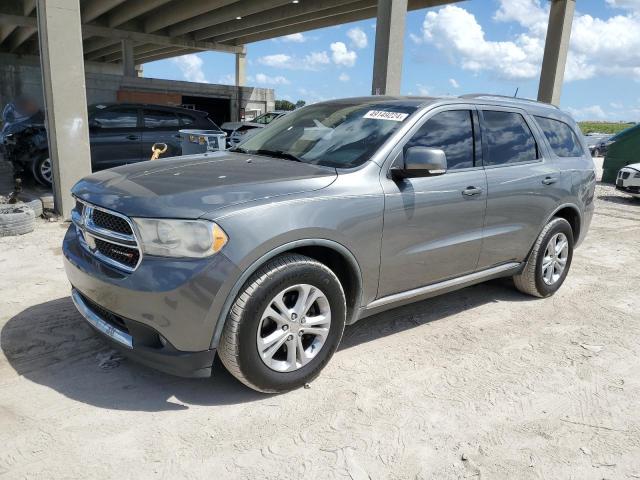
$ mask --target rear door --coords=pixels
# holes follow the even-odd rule
[[[481,269],[512,261],[521,261],[526,257],[547,217],[551,214],[562,196],[560,172],[558,166],[549,155],[542,141],[538,127],[527,113],[520,109],[491,106],[479,107],[483,144],[483,159],[487,178],[488,192],[483,243],[478,268]]]
[[[447,157],[448,169],[444,175],[414,178],[394,179],[387,174],[381,179],[385,195],[385,204],[379,291],[377,296],[382,297],[427,285],[475,271],[482,244],[482,232],[487,194],[485,173],[481,164],[477,114],[473,106],[443,107],[429,113],[425,121],[414,129],[406,143],[398,147],[397,154],[402,156],[411,146],[422,146],[442,149]]]
[[[143,160],[148,160],[153,152],[151,150],[154,143],[163,143],[167,145],[167,151],[161,156],[164,158],[181,154],[179,129],[180,125],[178,117],[174,111],[167,109],[163,109],[143,108],[143,117],[142,146]]]
[[[92,112],[90,120],[90,140],[92,167],[94,171],[100,170],[138,161],[141,156],[141,132],[139,126],[139,111],[136,106],[122,106],[96,108]]]

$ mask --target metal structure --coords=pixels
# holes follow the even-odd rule
[[[24,55],[40,55],[43,71],[45,102],[48,112],[51,156],[54,168],[56,209],[67,218],[73,205],[67,188],[90,171],[83,60],[121,66],[124,75],[136,76],[135,65],[201,51],[217,51],[236,54],[236,86],[243,86],[246,78],[246,44],[300,32],[372,18],[377,20],[372,86],[373,94],[399,94],[400,90],[405,18],[407,11],[453,3],[461,0],[1,0],[0,5],[0,51]],[[560,96],[575,0],[551,0],[551,13],[538,99],[557,104]]]

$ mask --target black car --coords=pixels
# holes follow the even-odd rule
[[[146,160],[151,156],[151,148],[154,143],[165,143],[168,147],[164,157],[180,155],[181,151],[179,130],[184,128],[214,130],[219,128],[208,116],[206,112],[175,107],[143,104],[120,103],[91,105],[88,109],[92,171],[96,171]],[[51,185],[52,172],[42,114],[39,113],[17,124],[9,125],[3,129],[1,141],[5,158],[13,163],[16,170],[31,173],[37,181],[45,185]]]

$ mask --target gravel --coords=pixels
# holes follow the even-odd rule
[[[621,478],[640,478],[640,294],[640,203],[606,186],[598,186],[596,212],[588,238],[577,251],[566,283],[553,298],[539,300],[518,294],[508,280],[493,281],[366,319],[346,330],[342,346],[320,377],[307,388],[276,396],[265,396],[247,389],[217,365],[212,379],[189,380],[170,377],[122,359],[88,328],[73,307],[61,262],[60,246],[66,225],[39,221],[34,233],[0,240],[0,477],[12,478],[275,478],[416,478],[420,479],[497,478]]]

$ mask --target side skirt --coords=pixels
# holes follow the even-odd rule
[[[513,262],[505,264],[433,284],[383,297],[373,301],[360,310],[353,323],[358,320],[387,310],[456,290],[492,279],[502,277],[514,275],[522,268],[523,263]]]

